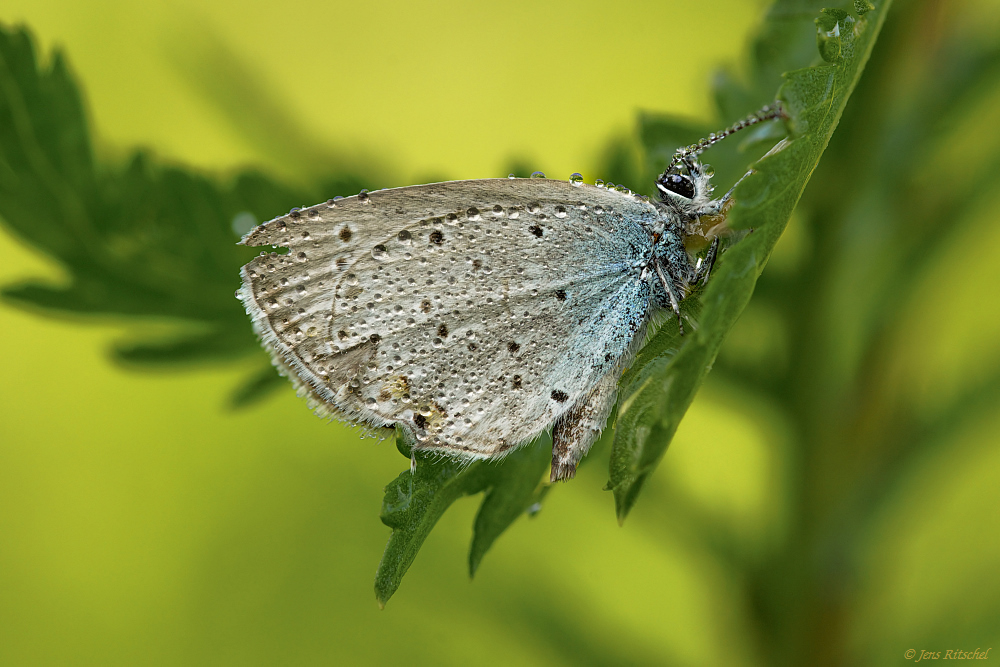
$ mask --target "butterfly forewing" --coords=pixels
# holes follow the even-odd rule
[[[481,457],[495,456],[536,436],[569,408],[626,355],[648,318],[648,283],[637,276],[644,258],[648,257],[658,213],[651,204],[620,192],[544,179],[493,179],[453,182],[384,190],[304,209],[262,225],[245,236],[245,244],[288,246],[288,254],[263,254],[244,268],[241,294],[258,332],[280,368],[323,410],[377,426],[398,425],[418,447]]]

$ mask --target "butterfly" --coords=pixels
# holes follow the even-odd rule
[[[711,171],[697,158],[708,146],[739,130],[783,115],[776,104],[675,153],[667,169],[655,180],[659,201],[641,197],[624,188],[585,184],[577,174],[568,181],[539,178],[482,179],[428,184],[367,192],[292,211],[250,230],[239,243],[288,248],[288,253],[264,252],[241,269],[242,285],[237,293],[273,362],[317,413],[370,427],[393,427],[416,451],[433,452],[466,460],[499,459],[552,427],[551,481],[573,478],[577,465],[601,433],[616,402],[618,381],[661,313],[680,315],[680,301],[709,278],[719,239],[694,263],[684,247],[688,226],[702,217],[723,215],[732,195],[712,199]]]

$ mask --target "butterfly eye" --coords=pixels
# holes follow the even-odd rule
[[[657,182],[657,186],[664,192],[668,191],[674,194],[690,199],[694,198],[694,184],[690,177],[679,174],[664,174]]]

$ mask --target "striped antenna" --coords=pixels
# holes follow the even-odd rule
[[[664,174],[668,173],[672,169],[680,166],[691,156],[699,154],[711,146],[725,138],[739,131],[760,123],[777,118],[788,118],[778,101],[765,106],[758,111],[737,122],[728,128],[718,133],[713,133],[693,144],[677,150],[670,164]]]

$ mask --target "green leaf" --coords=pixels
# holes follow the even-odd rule
[[[816,24],[826,64],[788,72],[778,95],[789,118],[793,134],[753,166],[756,173],[742,182],[735,192],[735,204],[730,215],[730,227],[754,229],[745,239],[731,246],[720,258],[704,293],[698,298],[696,327],[674,348],[676,330],[661,331],[641,352],[634,367],[620,384],[620,404],[610,465],[609,489],[613,491],[619,521],[623,521],[634,504],[642,487],[664,454],[684,414],[713,363],[726,336],[750,300],[754,286],[833,133],[873,47],[890,3],[885,0],[859,18],[841,10],[826,10]]]
[[[430,454],[415,453],[415,470],[406,470],[386,487],[381,514],[381,521],[393,530],[376,573],[375,588],[377,600],[383,607],[396,590],[427,536],[448,507],[461,497],[487,491],[486,496],[476,519],[476,535],[470,555],[470,574],[474,572],[485,552],[508,526],[540,499],[539,482],[549,463],[551,443],[544,438],[516,451],[501,462],[478,461],[470,464]],[[412,452],[400,444],[400,451],[409,457]]]
[[[482,462],[465,465],[455,460],[447,459],[435,462],[432,458],[417,454],[415,458],[415,470],[406,470],[386,487],[380,519],[393,530],[379,565],[375,580],[375,594],[381,608],[395,592],[427,536],[448,507],[460,497],[478,492],[483,489]]]

